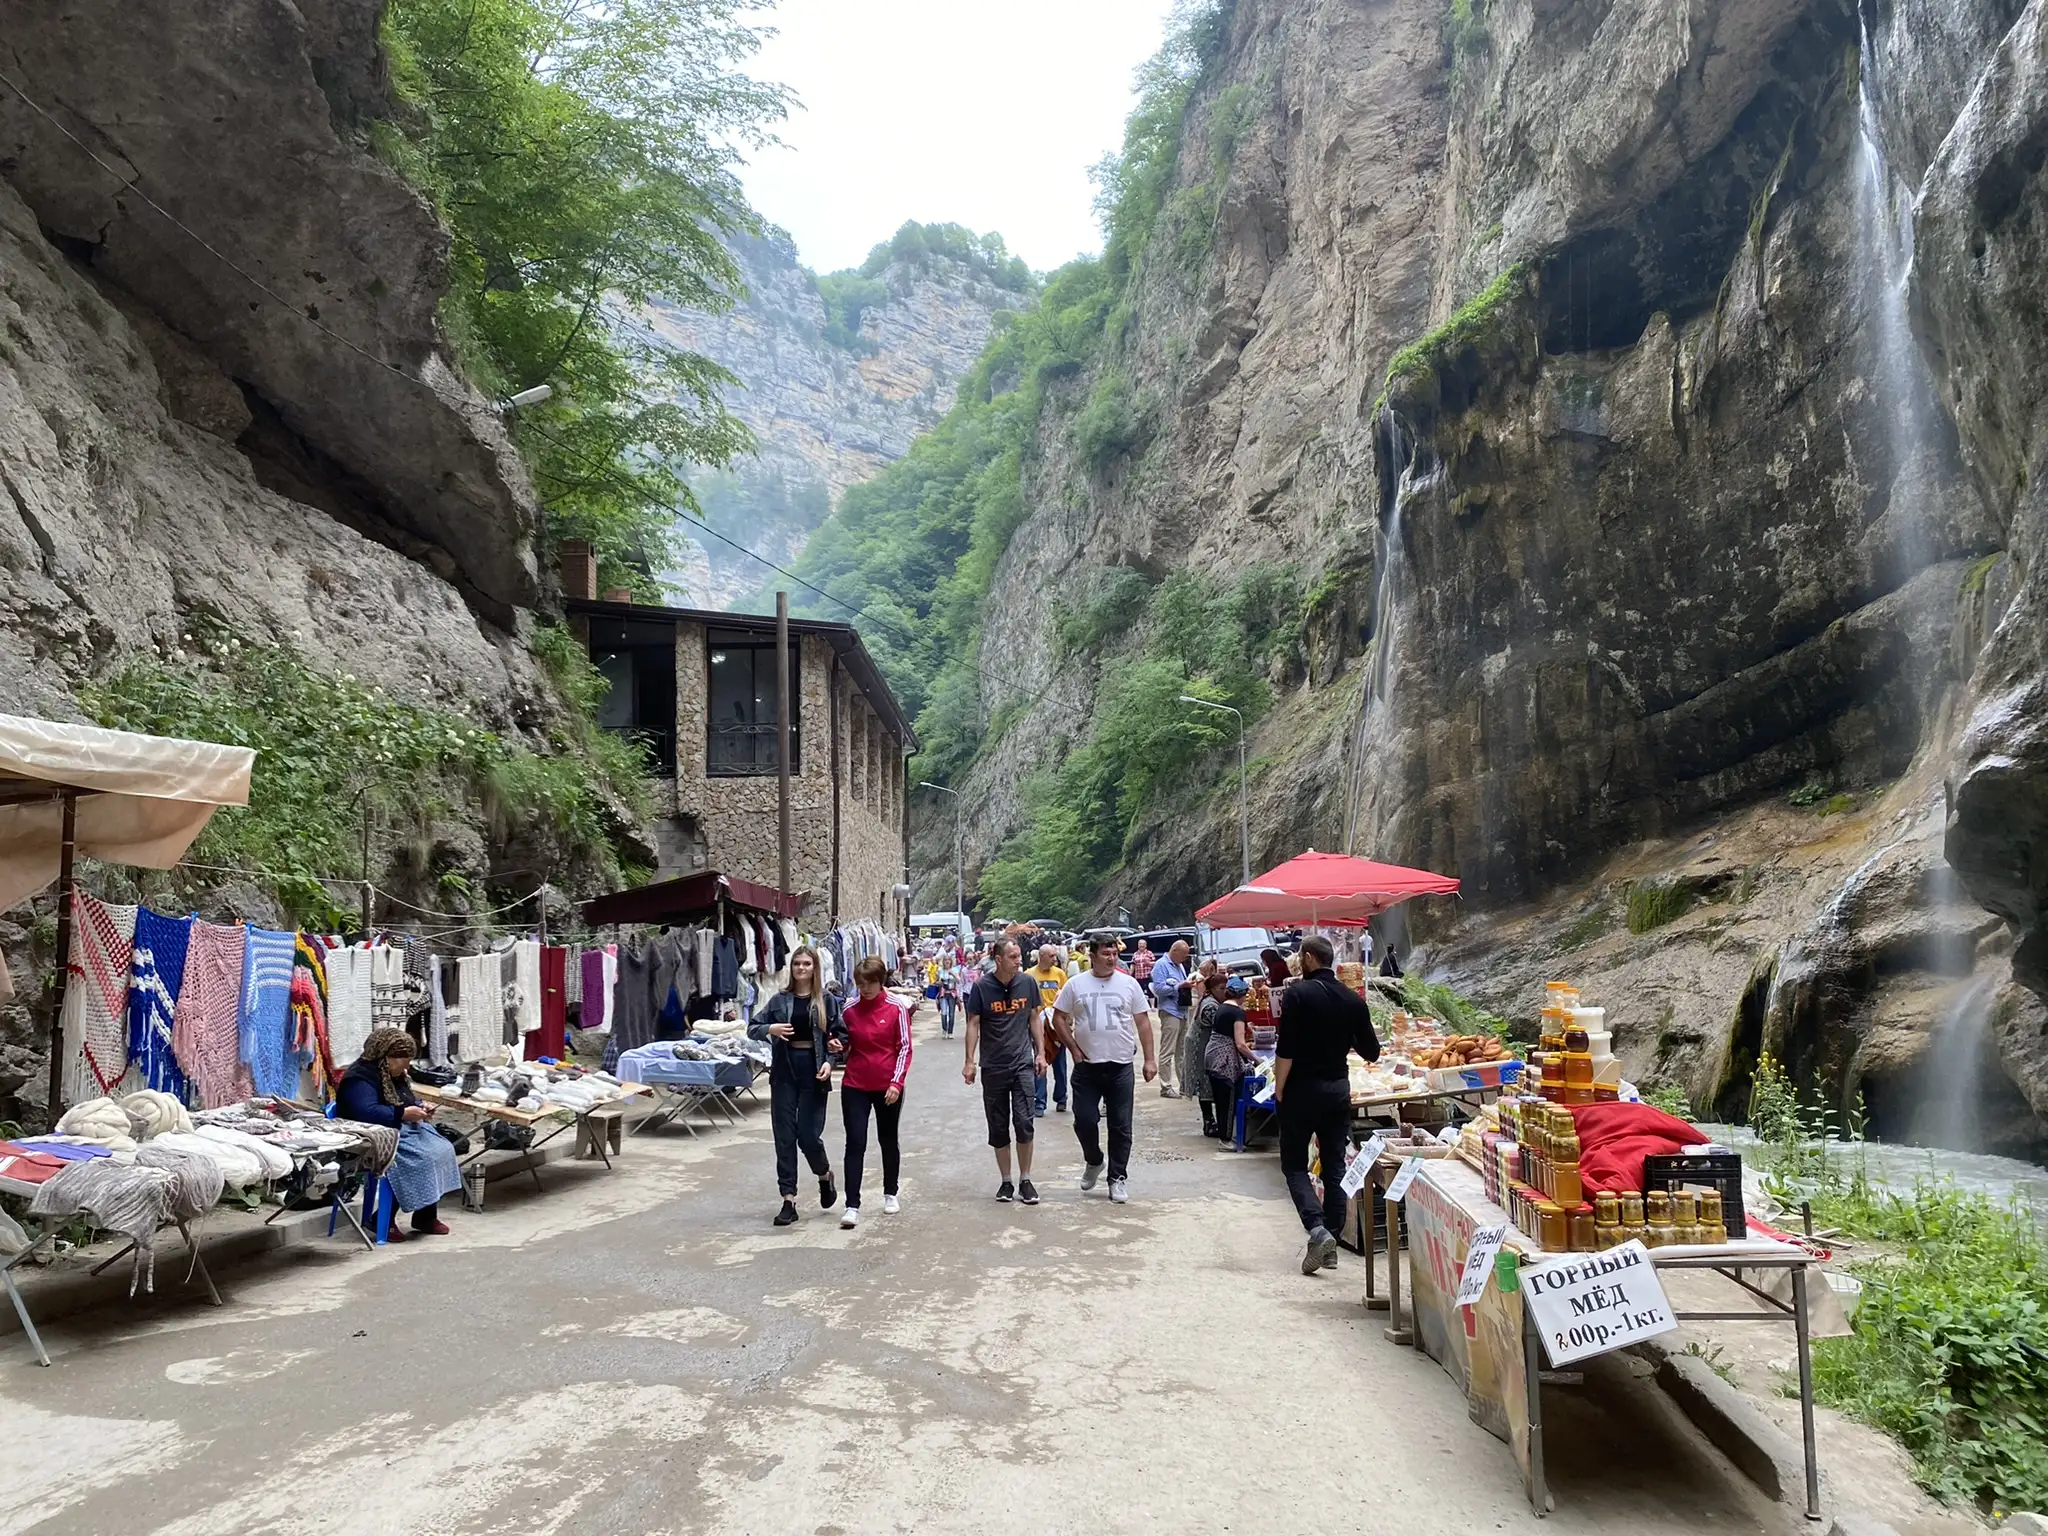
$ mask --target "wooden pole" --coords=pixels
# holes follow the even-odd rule
[[[53,1130],[64,1109],[62,1094],[64,1062],[63,1013],[69,985],[69,955],[73,925],[76,793],[68,790],[63,793],[59,879],[58,883],[60,907],[57,920],[56,941],[58,967],[50,1027],[48,1098],[48,1127]]]
[[[779,824],[779,889],[785,893],[791,890],[791,861],[792,819],[790,793],[790,761],[789,744],[791,710],[788,593],[779,590],[776,595],[776,644],[777,758]]]
[[[841,745],[840,657],[835,649],[830,663],[828,693],[829,707],[831,803],[831,850],[827,910],[827,925],[836,928],[839,924],[841,875],[842,793],[843,767]]]

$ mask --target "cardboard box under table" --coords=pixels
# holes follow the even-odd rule
[[[1543,1384],[1564,1385],[1576,1377],[1543,1369],[1542,1344],[1522,1300],[1518,1280],[1505,1292],[1497,1270],[1475,1306],[1460,1309],[1454,1301],[1472,1237],[1482,1227],[1507,1223],[1503,1252],[1514,1253],[1517,1267],[1574,1256],[1542,1252],[1488,1196],[1481,1175],[1460,1159],[1427,1161],[1397,1204],[1362,1197],[1353,1203],[1360,1244],[1369,1252],[1377,1237],[1377,1211],[1386,1210],[1387,1299],[1378,1298],[1371,1261],[1366,1265],[1365,1306],[1389,1309],[1388,1340],[1416,1346],[1441,1365],[1466,1391],[1473,1420],[1508,1442],[1523,1473],[1530,1503],[1539,1516],[1548,1513],[1540,1389]],[[1820,1518],[1807,1280],[1817,1259],[1794,1245],[1754,1238],[1720,1245],[1650,1249],[1654,1269],[1715,1270],[1761,1305],[1745,1311],[1672,1313],[1678,1321],[1740,1321],[1788,1324],[1795,1329],[1808,1518]],[[1373,1169],[1373,1186],[1383,1193],[1406,1160],[1389,1155]],[[1409,1314],[1403,1319],[1401,1257],[1403,1228],[1408,1252]],[[1789,1301],[1764,1288],[1774,1273],[1789,1281]]]

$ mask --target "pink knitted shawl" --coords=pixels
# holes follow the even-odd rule
[[[200,921],[193,925],[183,981],[174,1016],[173,1052],[198,1092],[202,1108],[216,1108],[248,1098],[254,1091],[247,1067],[240,1061],[238,1017],[246,940],[243,928],[218,926]]]

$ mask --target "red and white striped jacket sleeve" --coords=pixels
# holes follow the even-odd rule
[[[905,1086],[913,1052],[911,1032],[911,1009],[898,1002],[898,1048],[891,1083],[900,1093]]]

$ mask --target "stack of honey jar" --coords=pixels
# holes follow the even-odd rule
[[[1591,1251],[1594,1246],[1594,1207],[1584,1201],[1579,1167],[1580,1145],[1570,1111],[1539,1098],[1515,1097],[1498,1102],[1499,1130],[1482,1133],[1482,1172],[1489,1197],[1508,1210],[1518,1227],[1550,1251]]]
[[[1682,1191],[1651,1191],[1646,1195],[1634,1191],[1604,1192],[1595,1196],[1594,1246],[1609,1249],[1634,1238],[1651,1248],[1686,1245],[1719,1245],[1728,1242],[1721,1195],[1713,1191],[1696,1193]]]
[[[1593,1038],[1593,1026],[1605,1021],[1603,1010],[1581,1008],[1577,989],[1567,982],[1546,983],[1546,1002],[1542,1012],[1538,1046],[1530,1059],[1533,1090],[1552,1103],[1570,1105],[1615,1101],[1618,1097],[1618,1072],[1610,1081],[1600,1069],[1610,1059],[1605,1050],[1608,1037],[1602,1028],[1597,1053]]]

